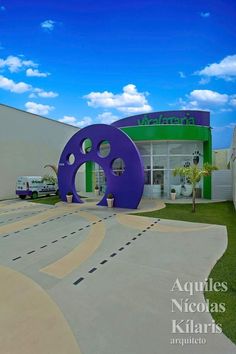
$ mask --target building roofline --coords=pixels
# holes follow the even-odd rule
[[[72,124],[68,124],[68,123],[61,122],[57,120],[50,118],[39,115],[29,112],[25,111],[25,110],[10,106],[9,105],[0,103],[0,107],[2,106],[8,108],[25,113],[28,115],[31,115],[48,120],[52,122],[55,122],[57,124],[61,124],[72,127],[79,129],[82,129],[80,128],[79,127]]]

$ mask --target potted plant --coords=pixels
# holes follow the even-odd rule
[[[66,195],[67,201],[67,203],[72,203],[73,197],[73,193],[69,191]]]
[[[171,190],[171,200],[175,200],[176,198],[176,191],[173,187]]]
[[[110,192],[107,196],[107,204],[109,208],[112,208],[114,203],[114,195],[111,193]]]
[[[95,185],[94,191],[96,196],[100,195],[99,194],[99,189],[98,185]]]

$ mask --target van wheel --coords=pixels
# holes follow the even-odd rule
[[[38,193],[37,192],[33,192],[31,198],[33,199],[37,199],[38,197]]]
[[[19,198],[23,200],[24,199],[26,199],[26,195],[19,195]]]

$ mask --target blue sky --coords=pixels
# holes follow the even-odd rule
[[[0,102],[21,109],[82,127],[95,122],[109,123],[117,119],[136,114],[151,111],[185,109],[206,109],[211,111],[211,124],[213,128],[213,147],[218,148],[230,147],[233,126],[236,122],[236,2],[232,0],[179,1],[169,0],[122,0],[118,1],[102,0],[76,0],[45,1],[0,0]]]

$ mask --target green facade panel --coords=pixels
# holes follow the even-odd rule
[[[131,139],[135,141],[156,140],[169,140],[167,141],[176,140],[195,140],[208,141],[210,136],[211,136],[211,132],[209,127],[196,126],[189,125],[189,126],[184,125],[177,126],[179,125],[151,125],[149,126],[136,126],[121,128]]]
[[[203,162],[206,163],[212,164],[212,138],[210,133],[208,141],[205,141],[203,147]],[[207,199],[211,199],[211,176],[207,176],[209,177],[204,177],[203,182],[203,197]]]
[[[93,162],[89,161],[90,162],[86,162],[85,167],[86,184],[86,192],[92,192],[93,190],[93,164],[94,166]]]

